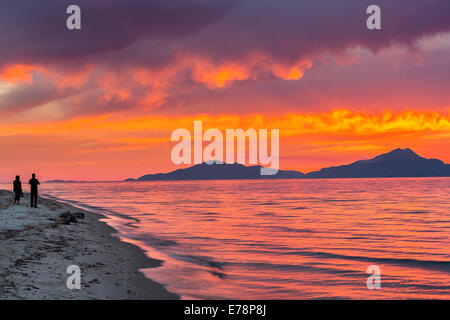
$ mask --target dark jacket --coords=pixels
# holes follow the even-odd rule
[[[33,178],[29,180],[29,183],[31,187],[31,193],[37,193],[38,191],[38,185],[40,184],[38,179],[34,178]]]
[[[22,192],[22,188],[21,181],[19,180],[14,180],[13,185],[13,187],[14,193],[19,194],[23,193]]]

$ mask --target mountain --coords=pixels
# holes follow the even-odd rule
[[[348,165],[324,168],[320,170],[306,174],[304,178],[363,178],[386,177],[446,177],[450,176],[450,165],[446,164],[440,160],[436,159],[427,159],[418,155],[409,148],[403,149],[399,148],[387,153],[375,157],[369,160],[360,160]]]
[[[136,179],[139,181],[166,180],[211,180],[246,179],[296,179],[303,178],[304,174],[300,172],[279,170],[277,174],[273,175],[260,175],[261,166],[245,166],[241,164],[220,164],[212,163],[214,164],[201,163],[185,169],[180,169],[167,173],[149,174]]]
[[[276,175],[268,176],[261,176],[260,173],[261,166],[245,166],[241,164],[213,164],[209,165],[204,163],[166,173],[148,174],[137,179],[137,181],[167,180],[215,180],[238,179],[303,179],[326,178],[372,178],[395,177],[450,177],[450,165],[446,164],[440,160],[436,159],[427,159],[418,155],[409,148],[403,149],[399,148],[368,160],[360,160],[351,164],[326,168],[306,174],[296,171],[289,171],[279,170]],[[135,179],[128,179],[124,181],[136,181]]]

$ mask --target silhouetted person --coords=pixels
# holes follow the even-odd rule
[[[14,199],[14,205],[19,205],[20,199],[23,195],[22,185],[20,180],[20,176],[17,175],[13,183]]]
[[[35,178],[35,174],[33,172],[32,177],[29,181],[30,187],[30,192],[31,198],[30,196],[31,202],[31,207],[33,207],[37,208],[38,187],[39,184],[40,186],[39,180]]]

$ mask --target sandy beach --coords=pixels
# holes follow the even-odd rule
[[[132,244],[126,243],[113,236],[115,230],[100,220],[102,216],[98,214],[81,210],[64,203],[40,198],[37,210],[29,207],[29,195],[26,193],[19,206],[12,206],[13,195],[10,191],[0,190],[0,299],[179,299],[177,295],[170,293],[161,285],[146,278],[139,270],[159,266],[161,261],[148,258],[142,250]],[[81,270],[81,289],[68,289],[66,283],[68,276],[67,267],[71,265],[78,265]],[[60,215],[77,214],[83,213],[85,217],[69,224]]]

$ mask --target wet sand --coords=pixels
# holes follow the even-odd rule
[[[20,206],[12,206],[13,195],[10,191],[0,190],[0,299],[180,299],[177,295],[170,293],[161,285],[146,278],[139,270],[159,266],[161,261],[148,258],[142,250],[113,236],[116,231],[100,220],[104,216],[78,209],[67,204],[47,199],[39,199],[38,208],[30,208],[28,193],[21,201]],[[81,271],[81,289],[68,289],[66,283],[69,276],[66,268],[71,265],[78,265]],[[85,217],[69,224],[60,215],[65,213],[78,214],[83,213]]]

